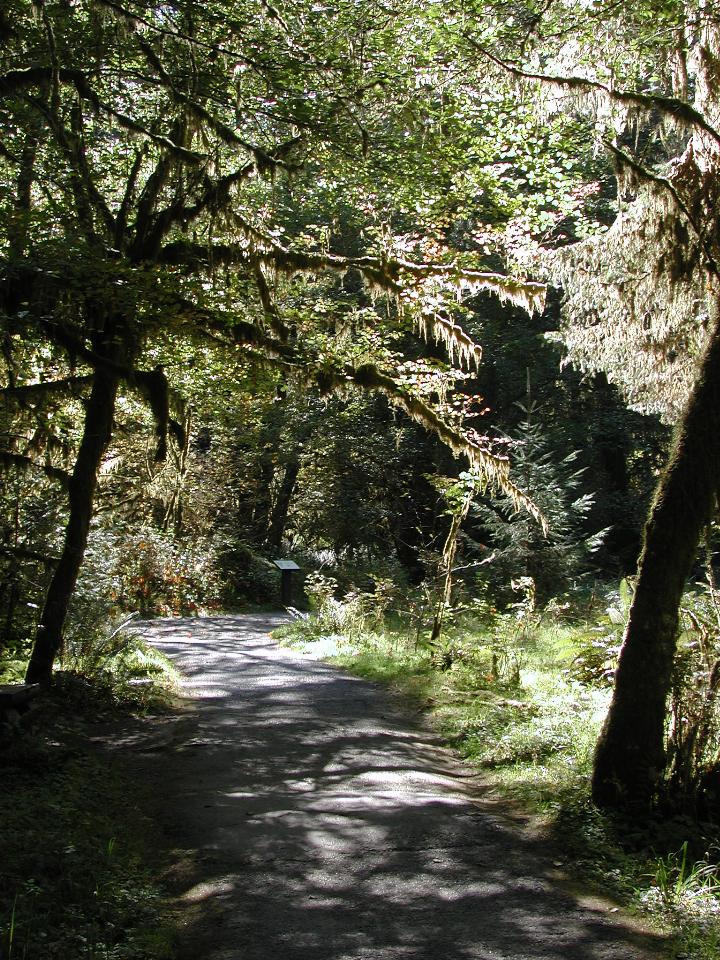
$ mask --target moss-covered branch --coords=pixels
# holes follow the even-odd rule
[[[151,69],[155,71],[164,88],[176,104],[185,108],[193,117],[215,133],[223,142],[232,147],[240,148],[253,157],[254,164],[259,173],[274,173],[277,167],[284,165],[284,162],[258,146],[243,139],[233,129],[216,117],[201,103],[177,87],[162,62],[160,57],[149,42],[137,34],[137,42]]]
[[[372,364],[365,364],[358,367],[347,366],[342,369],[333,369],[326,366],[306,369],[307,380],[314,383],[324,392],[344,390],[350,385],[381,393],[387,397],[389,402],[427,430],[434,433],[457,456],[465,456],[474,470],[490,485],[500,490],[511,499],[517,510],[525,510],[546,529],[546,521],[535,504],[509,479],[509,459],[495,454],[460,429],[447,423],[433,407],[398,383],[389,375]]]
[[[73,86],[80,97],[90,103],[93,108],[112,117],[120,126],[144,137],[165,149],[178,158],[193,165],[204,163],[207,157],[186,148],[167,137],[153,131],[124,113],[117,110],[101,99],[84,73],[78,70],[61,67],[56,70],[50,65],[44,65],[9,71],[0,76],[0,98],[9,97],[30,87],[47,87],[55,78],[61,84]]]
[[[475,49],[492,62],[516,78],[540,83],[548,87],[572,93],[579,96],[592,97],[610,105],[615,104],[628,110],[647,115],[655,112],[689,130],[700,130],[707,134],[715,141],[716,145],[720,145],[720,132],[708,122],[704,115],[685,100],[656,94],[649,94],[613,88],[599,81],[581,77],[539,73],[528,71],[495,56],[471,37],[466,35],[467,39]]]
[[[129,381],[132,386],[136,387],[149,406],[154,418],[157,443],[155,458],[156,462],[163,462],[167,457],[167,451],[168,431],[172,433],[180,447],[184,447],[186,439],[182,425],[170,417],[171,393],[168,382],[162,367],[158,366],[153,371],[134,371]]]
[[[246,243],[205,245],[191,241],[179,240],[165,245],[159,253],[160,263],[198,268],[227,265],[251,265],[259,263],[284,273],[318,273],[328,270],[345,273],[350,268],[358,269],[371,284],[386,292],[399,295],[405,290],[426,281],[437,281],[468,292],[491,291],[501,298],[532,312],[540,311],[544,308],[546,284],[505,276],[501,274],[470,269],[454,264],[415,263],[403,259],[372,256],[349,257],[326,253],[300,251],[285,247],[248,225]]]
[[[38,470],[45,474],[48,478],[59,482],[63,487],[67,489],[70,479],[69,474],[65,471],[48,464],[40,463],[29,457],[4,451],[0,451],[0,471],[7,471],[11,469],[15,469],[23,471]]]
[[[57,380],[52,380],[3,388],[0,393],[6,400],[22,405],[27,402],[34,402],[44,399],[48,396],[74,394],[88,386],[92,380],[92,376],[87,375],[83,376],[75,376]]]

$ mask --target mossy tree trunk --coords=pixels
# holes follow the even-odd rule
[[[697,553],[698,542],[715,509],[720,477],[720,323],[716,304],[714,326],[696,382],[676,434],[671,455],[659,482],[644,535],[635,593],[617,669],[613,699],[596,748],[592,786],[593,800],[600,806],[643,810],[652,802],[665,768],[664,737],[667,701],[676,646],[681,597]]]
[[[66,529],[64,546],[50,583],[26,676],[26,682],[47,684],[51,680],[53,665],[62,647],[64,627],[70,603],[87,545],[98,473],[105,451],[110,443],[119,375],[100,366],[95,372],[91,392],[87,403],[82,440],[69,485],[69,515]]]

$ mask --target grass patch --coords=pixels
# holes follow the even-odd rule
[[[77,730],[66,730],[60,718],[55,717],[52,732],[26,734],[13,740],[1,753],[5,789],[0,797],[0,861],[4,864],[0,881],[0,956],[5,960],[47,960],[51,958],[99,960],[135,960],[170,957],[170,932],[162,917],[162,895],[147,853],[155,849],[153,826],[141,812],[142,799],[133,783],[105,758],[78,745]]]
[[[146,861],[151,828],[128,796],[128,783],[105,761],[95,756],[72,753],[56,744],[45,742],[10,759],[3,757],[6,782],[10,785],[0,800],[0,815],[3,825],[0,853],[4,868],[0,885],[0,956],[9,960],[32,960],[36,958],[138,958],[171,956],[169,934],[161,919],[162,907],[161,892]]]
[[[388,655],[379,649],[359,649],[355,652],[337,652],[329,658],[334,664],[348,669],[357,675],[369,680],[389,685],[415,704],[424,707],[431,701],[435,689],[436,673],[427,659],[403,654]]]

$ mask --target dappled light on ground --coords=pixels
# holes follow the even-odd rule
[[[281,621],[274,616],[225,617],[156,622],[144,626],[148,635],[185,675],[185,708],[165,718],[156,718],[124,744],[134,750],[145,776],[153,783],[161,819],[173,844],[186,854],[177,897],[187,906],[189,919],[178,955],[206,960],[396,960],[476,960],[536,958],[603,960],[658,956],[659,946],[610,912],[611,905],[573,895],[544,844],[495,809],[466,770],[381,689],[275,645],[265,634]]]

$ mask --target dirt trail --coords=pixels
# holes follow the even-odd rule
[[[173,660],[184,676],[185,704],[176,714],[148,722],[130,747],[140,774],[150,782],[163,826],[173,844],[187,853],[180,898],[190,916],[179,955],[194,960],[555,960],[644,960],[662,955],[661,944],[635,930],[607,905],[572,893],[542,842],[494,811],[465,770],[382,689],[278,646],[266,636],[282,617],[257,615],[157,621],[144,626],[148,637]]]

